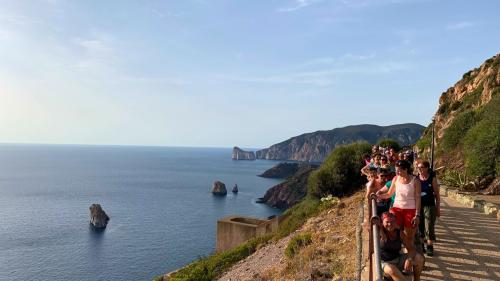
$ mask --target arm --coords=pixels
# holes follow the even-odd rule
[[[361,170],[361,174],[367,176],[368,176],[368,172],[370,164],[368,164],[364,166]]]
[[[374,180],[370,181],[367,185],[366,196],[365,194],[366,199],[369,199],[371,193],[373,192]]]
[[[438,184],[436,176],[433,177],[432,185],[434,192],[436,203],[436,216],[439,217],[440,217],[440,191],[439,184]]]
[[[416,208],[415,212],[415,216],[413,220],[413,222],[414,226],[418,226],[420,218],[421,200],[421,184],[419,180],[415,178],[414,181],[414,189],[415,195],[414,193],[415,199],[415,208]]]
[[[395,185],[397,178],[398,177],[395,177],[392,182],[388,192],[383,194],[378,194],[379,198],[382,199],[386,199],[390,198],[395,191],[396,188]]]

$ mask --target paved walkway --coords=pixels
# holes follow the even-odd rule
[[[438,220],[436,224],[436,235],[438,240],[435,244],[435,255],[426,259],[426,267],[422,273],[422,280],[430,280],[434,281],[447,280],[467,280],[496,281],[500,280],[500,223],[496,218],[490,217],[474,209],[467,208],[450,198],[442,196],[441,209],[442,216]]]

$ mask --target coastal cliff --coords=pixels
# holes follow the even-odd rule
[[[268,189],[261,201],[262,202],[274,207],[281,209],[287,209],[301,201],[306,196],[307,190],[307,184],[310,173],[320,166],[314,165],[291,163],[283,163],[286,164],[290,164],[295,167],[295,171],[291,176],[287,176],[287,179],[283,182]],[[276,171],[276,167],[284,165],[280,164],[272,168],[264,173],[271,174],[270,170]],[[288,168],[291,165],[287,165]]]
[[[256,159],[283,160],[288,160],[312,162],[323,162],[326,157],[332,152],[335,147],[359,141],[366,141],[370,143],[376,143],[379,139],[388,138],[396,140],[402,145],[407,145],[415,143],[420,138],[422,131],[426,128],[418,124],[411,123],[401,124],[388,126],[366,125],[357,125],[338,128],[331,130],[308,133],[294,137],[265,149],[256,151]]]
[[[232,155],[232,159],[235,160],[255,160],[256,158],[255,153],[252,151],[245,151],[236,146],[233,148]]]
[[[499,178],[500,172],[499,158],[500,152],[500,53],[484,62],[481,66],[466,72],[456,84],[443,92],[439,100],[439,107],[434,116],[435,124],[435,167],[444,169],[443,178],[448,185],[455,185],[460,188],[472,191],[483,190],[484,193],[493,194],[500,194]],[[416,145],[425,157],[429,157],[431,142],[431,131],[432,125],[429,125]]]
[[[316,168],[319,166],[317,165],[305,163],[297,163],[283,162],[267,170],[259,176],[262,177],[267,178],[271,178],[284,179],[294,175],[295,174],[300,170],[298,169],[303,169],[309,167]]]

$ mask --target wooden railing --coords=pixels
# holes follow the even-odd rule
[[[380,218],[377,214],[376,201],[377,197],[375,193],[371,193],[368,202],[368,209],[370,221],[369,236],[369,250],[370,264],[370,268],[369,281],[383,281],[383,277],[381,264],[380,251],[380,231],[379,227],[381,222]]]

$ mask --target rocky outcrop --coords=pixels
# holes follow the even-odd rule
[[[308,167],[312,168],[316,168],[319,166],[317,165],[306,163],[297,163],[283,162],[267,170],[259,176],[261,177],[268,178],[273,178],[284,179],[289,177],[297,173],[300,168],[304,169]]]
[[[213,185],[212,192],[214,195],[218,195],[223,196],[227,195],[227,191],[226,187],[224,183],[220,181],[215,181]]]
[[[232,155],[232,159],[235,160],[255,160],[256,158],[255,153],[252,151],[245,151],[235,146],[233,149]]]
[[[239,189],[238,191],[238,187],[236,183],[233,187],[232,192],[234,193],[238,193]]]
[[[289,177],[283,182],[277,185],[270,188],[265,194],[263,198],[259,198],[259,203],[265,203],[273,207],[282,209],[286,209],[294,205],[299,202],[305,197],[307,190],[307,181],[310,173],[317,168],[317,166],[311,165],[300,165],[296,173]]]
[[[90,211],[90,223],[94,228],[98,229],[102,229],[106,228],[107,224],[110,219],[106,213],[105,213],[100,204],[93,204],[89,207]]]
[[[444,175],[454,173],[461,176],[462,180],[467,183],[459,187],[469,191],[481,191],[488,194],[494,194],[498,192],[496,187],[499,181],[498,167],[500,151],[500,53],[484,62],[481,66],[466,72],[456,84],[448,89],[440,96],[438,109],[434,116],[435,147],[435,168],[443,168]],[[416,147],[424,158],[429,158],[431,142],[432,127],[430,124],[418,142]]]
[[[379,139],[388,138],[396,140],[402,145],[407,145],[415,143],[420,137],[425,127],[412,123],[402,124],[389,126],[361,125],[349,126],[326,131],[320,131],[309,133],[294,137],[265,149],[260,150],[256,152],[256,159],[289,160],[311,162],[322,162],[336,146],[352,143],[358,141],[366,141],[370,143],[376,143]]]

